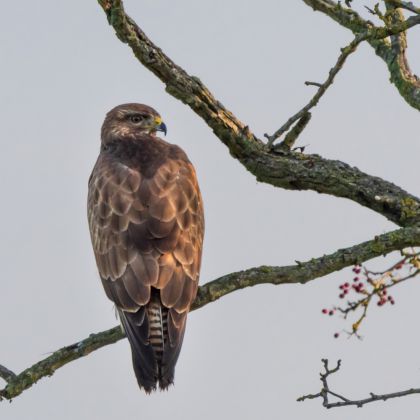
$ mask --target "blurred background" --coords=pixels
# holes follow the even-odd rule
[[[59,1],[45,0],[41,2],[7,2],[2,5],[0,87],[0,178],[1,182],[0,235],[1,286],[0,325],[1,331],[0,362],[17,373],[55,350],[117,324],[112,304],[105,296],[97,274],[86,221],[87,181],[99,150],[99,132],[105,113],[115,105],[131,101],[149,104],[160,112],[169,129],[167,139],[185,149],[197,169],[206,209],[206,233],[201,284],[231,272],[259,265],[286,265],[335,251],[396,228],[381,216],[350,201],[309,192],[286,191],[261,184],[228,154],[225,147],[190,109],[165,93],[162,83],[136,61],[131,51],[116,38],[96,0]],[[124,340],[67,365],[9,403],[0,403],[0,417],[9,420],[38,419],[194,419],[236,418],[243,419],[348,419],[357,414],[359,420],[378,418],[390,420],[403,413],[405,420],[418,419],[418,396],[408,397],[364,407],[324,410],[320,400],[296,403],[296,397],[321,390],[318,375],[323,357],[343,360],[342,370],[330,380],[334,390],[352,398],[420,386],[420,334],[416,324],[420,316],[420,279],[415,279],[393,290],[396,306],[374,307],[361,329],[364,339],[333,338],[333,333],[351,325],[338,318],[322,316],[321,309],[337,302],[338,284],[353,277],[350,268],[305,285],[263,286],[238,291],[191,314],[176,374],[176,385],[168,392],[147,396],[138,390],[132,367],[128,343]],[[352,35],[330,19],[313,11],[302,2],[215,0],[211,2],[126,0],[126,10],[159,47],[191,74],[199,76],[219,100],[261,137],[266,132],[272,133],[309,100],[316,88],[304,86],[304,80],[322,82]],[[349,60],[317,108],[298,145],[307,145],[306,151],[350,163],[371,174],[385,178],[419,196],[418,159],[420,152],[418,133],[419,113],[408,106],[390,83],[387,68],[368,45],[363,45]],[[420,70],[420,28],[409,31],[409,57],[412,68]],[[372,262],[369,267],[384,268],[389,263],[382,258]],[[373,6],[374,1],[354,2],[355,6]]]

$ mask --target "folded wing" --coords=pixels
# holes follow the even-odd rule
[[[91,237],[98,269],[106,294],[116,305],[132,348],[134,365],[139,385],[149,391],[155,388],[157,381],[163,389],[173,382],[174,369],[183,340],[187,313],[196,295],[200,268],[204,227],[203,206],[194,168],[186,158],[168,158],[151,174],[143,175],[139,170],[122,163],[109,154],[101,153],[96,164],[89,182],[88,215]],[[161,341],[155,333],[160,315]],[[156,316],[157,301],[161,308]]]

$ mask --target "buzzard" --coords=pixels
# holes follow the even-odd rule
[[[149,393],[157,388],[166,389],[173,383],[175,366],[181,349],[188,312],[197,292],[204,230],[203,204],[194,168],[181,148],[157,137],[156,132],[163,131],[166,135],[166,127],[158,113],[151,107],[140,104],[125,104],[116,107],[107,114],[102,127],[100,153],[89,180],[88,189],[88,219],[92,243],[98,269],[107,297],[115,303],[122,325],[130,343],[134,370],[139,386]]]

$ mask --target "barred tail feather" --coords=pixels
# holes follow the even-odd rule
[[[139,387],[149,393],[157,389],[157,384],[161,390],[166,390],[174,381],[175,366],[181,349],[185,328],[186,313],[180,315],[162,305],[158,290],[154,289],[149,303],[134,313],[119,310],[120,318],[130,344],[132,352],[133,365]]]
[[[149,325],[145,307],[141,307],[137,313],[132,313],[123,311],[119,311],[121,321],[125,332],[131,347],[133,367],[139,387],[145,390],[146,394],[156,390],[156,384],[158,379],[157,374],[157,365],[153,350],[148,341],[148,335]]]

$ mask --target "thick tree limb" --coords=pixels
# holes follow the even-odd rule
[[[249,129],[219,102],[212,95],[199,79],[189,75],[172,61],[150,41],[132,19],[125,14],[121,0],[98,0],[107,14],[110,24],[114,27],[119,38],[130,45],[138,59],[165,83],[168,92],[190,106],[198,115],[202,117],[229,149],[232,155],[236,158],[261,181],[290,189],[308,189],[350,199],[374,210],[402,226],[420,225],[420,200],[392,184],[366,174],[341,162],[327,160],[315,155],[288,153],[282,156],[270,152],[261,141],[252,134]],[[408,227],[376,237],[372,240],[307,262],[285,267],[270,267],[264,266],[226,275],[200,287],[193,309],[199,308],[237,290],[260,284],[304,283],[354,264],[409,246],[420,245],[420,227]],[[57,369],[106,345],[113,343],[125,337],[119,326],[103,332],[92,335],[81,341],[61,349],[17,375],[0,365],[0,377],[8,383],[0,392],[0,398],[11,399],[19,395],[43,377],[52,375]],[[390,35],[395,35],[419,23],[419,16],[413,16],[406,20],[396,20],[392,25],[382,28],[375,27],[364,21],[349,18],[349,12],[328,0],[310,1],[305,3],[319,3],[342,23],[346,22],[350,28],[357,27],[355,40],[369,39],[379,55],[393,54],[394,58],[404,56],[404,47],[391,48],[383,38]],[[417,392],[415,389],[406,392],[373,397],[362,401],[385,399]],[[324,385],[329,393],[341,399],[340,404],[351,406],[352,402],[332,392]],[[327,364],[325,378],[340,367],[330,371]],[[314,398],[323,394],[314,395],[301,398]],[[397,66],[402,72],[402,63]],[[302,118],[306,111],[294,121]]]
[[[309,399],[314,399],[321,398],[323,406],[328,409],[347,406],[355,406],[360,408],[369,403],[379,401],[386,401],[390,399],[401,397],[414,394],[420,394],[420,388],[412,388],[407,390],[385,394],[378,394],[370,393],[370,397],[358,400],[351,400],[333,391],[329,388],[328,379],[329,376],[339,371],[342,362],[338,360],[336,367],[332,369],[329,368],[329,362],[327,359],[323,359],[324,371],[320,373],[320,379],[322,384],[322,388],[320,392],[316,394],[311,394],[300,397],[296,400],[302,402]],[[336,397],[339,401],[330,402],[330,396]]]
[[[294,266],[276,267],[264,266],[226,275],[199,288],[198,295],[192,308],[197,309],[234,291],[259,284],[272,284],[277,285],[295,283],[304,283],[340,270],[346,267],[364,262],[378,256],[385,255],[394,250],[400,250],[409,246],[417,246],[420,239],[420,228],[403,228],[378,236],[374,240],[365,242],[351,247],[339,250],[332,254],[323,256],[303,263],[298,261]]]
[[[120,40],[129,45],[141,63],[165,83],[167,92],[185,103],[209,125],[217,136],[228,148],[232,156],[239,160],[258,180],[278,187],[294,190],[311,190],[352,200],[379,213],[400,226],[412,226],[420,223],[420,200],[393,184],[376,177],[370,176],[342,162],[325,159],[317,155],[305,155],[298,153],[277,154],[268,150],[261,140],[257,139],[245,125],[240,121],[216,99],[198,78],[189,75],[152,43],[132,19],[125,14],[121,0],[98,0]]]
[[[328,255],[303,263],[299,262],[294,266],[276,267],[263,266],[225,275],[200,287],[195,301],[192,310],[200,308],[228,294],[241,289],[261,284],[271,284],[275,285],[297,283],[304,283],[342,269],[388,253],[395,250],[399,250],[411,245],[420,245],[420,228],[404,228],[381,235],[372,240],[345,249],[341,249],[332,254]],[[44,377],[53,375],[57,369],[102,347],[116,342],[125,336],[119,326],[113,328],[96,334],[92,334],[87,338],[74,344],[62,348],[43,360],[35,364],[16,376],[5,367],[1,376],[7,383],[6,387],[0,391],[0,397],[9,400],[19,395]]]
[[[420,81],[417,76],[412,73],[409,67],[405,54],[405,47],[401,49],[393,48],[388,41],[380,37],[371,37],[367,40],[374,49],[376,53],[386,64],[390,73],[390,80],[397,88],[401,96],[415,109],[420,110]],[[302,0],[310,7],[327,15],[341,25],[351,30],[354,34],[367,32],[373,27],[372,23],[364,19],[355,11],[331,0]],[[403,32],[412,26],[418,24],[419,14],[400,21],[388,26],[389,35],[395,35]],[[377,35],[384,35],[380,31]],[[396,29],[404,29],[402,31]]]
[[[392,65],[400,78],[411,81],[411,85],[413,84],[418,87],[416,93],[419,99],[420,97],[420,80],[411,72],[406,55],[407,43],[407,39],[406,32],[402,32],[391,36],[391,48],[393,60]],[[395,7],[394,1],[385,1],[386,8],[389,15],[389,19],[392,23],[397,24],[404,22],[404,16],[401,9]]]

